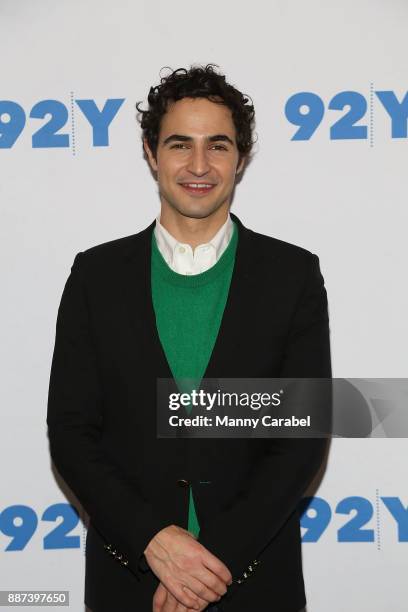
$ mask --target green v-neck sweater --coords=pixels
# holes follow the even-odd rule
[[[156,319],[156,323],[159,337],[174,379],[193,379],[188,389],[183,385],[180,391],[187,392],[198,387],[207,367],[219,330],[229,290],[233,270],[238,239],[238,228],[234,221],[233,232],[229,244],[217,262],[209,269],[201,273],[193,275],[184,275],[171,270],[158,248],[154,232],[152,232],[151,275],[152,298]],[[198,537],[199,526],[194,504],[192,488],[190,487],[188,518],[188,530]],[[191,407],[186,406],[189,415]]]

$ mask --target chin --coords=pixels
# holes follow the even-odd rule
[[[185,211],[180,213],[187,217],[199,219],[206,218],[211,215],[214,211],[212,210],[207,211],[205,210],[201,210],[199,211],[196,210],[192,211]]]
[[[200,219],[205,218],[209,216],[218,210],[221,206],[213,205],[207,205],[207,206],[202,203],[198,203],[194,205],[174,206],[178,213],[182,215],[187,217]]]

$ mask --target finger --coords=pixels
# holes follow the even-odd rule
[[[164,583],[164,585],[169,593],[181,604],[188,608],[199,609],[199,604],[198,599],[195,595],[188,592],[184,589],[185,585],[181,582],[172,582],[174,581],[168,582],[168,581]]]
[[[162,612],[162,608],[166,600],[166,594],[167,592],[164,586],[160,583],[156,590],[156,591],[153,598],[153,607],[152,612]]]
[[[176,612],[179,603],[175,597],[169,592],[168,591],[165,607],[163,608],[163,612]]]
[[[182,605],[183,604],[178,603],[175,612],[197,612],[194,608],[190,608]],[[198,612],[200,612],[207,609],[208,603],[203,600],[201,600],[199,605]]]
[[[200,578],[191,575],[185,577],[184,581],[183,590],[188,593],[190,591],[197,597],[202,599],[209,603],[218,601],[221,596],[225,594],[227,590],[225,584],[218,579],[214,574],[204,569],[204,571],[200,571],[199,574]]]
[[[227,566],[214,555],[207,550],[206,550],[202,560],[203,565],[220,579],[223,583],[229,585],[232,581],[232,575]]]
[[[175,612],[196,612],[194,609],[188,608],[179,602],[177,602],[177,605],[175,609]]]
[[[199,609],[201,610],[204,610],[208,605],[208,601],[205,600],[199,597],[198,598]],[[185,586],[185,591],[188,593],[190,591],[187,586],[186,588]],[[191,609],[190,608],[186,608],[188,612],[190,612]]]
[[[162,611],[160,612],[174,612],[174,607],[171,602],[171,594],[168,592],[166,592],[166,599],[162,608]]]
[[[179,603],[178,602],[175,612],[192,612],[192,609],[190,608],[188,608]]]

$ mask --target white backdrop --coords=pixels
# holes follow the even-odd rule
[[[48,383],[59,300],[76,253],[96,244],[140,231],[153,220],[159,209],[157,190],[143,157],[135,106],[158,81],[161,66],[186,67],[193,63],[217,63],[230,81],[254,99],[258,139],[253,160],[237,188],[232,210],[252,229],[300,245],[318,254],[328,291],[334,377],[405,377],[407,373],[406,204],[407,104],[402,103],[408,88],[406,60],[407,4],[404,0],[292,0],[220,2],[213,0],[197,5],[187,1],[73,0],[0,0],[1,79],[0,83],[1,319],[1,391],[0,589],[70,590],[71,610],[83,612],[84,548],[85,528],[80,521],[69,530],[69,502],[51,470],[45,421]],[[407,440],[338,440],[333,441],[327,469],[315,494],[332,516],[316,541],[303,543],[304,569],[309,612],[382,612],[407,610],[408,531]],[[124,99],[108,128],[108,145],[93,144],[93,131],[77,100],[92,100],[101,111],[107,99]],[[295,112],[306,131],[320,110],[314,133],[304,140],[291,140],[299,128],[291,122]],[[54,147],[56,138],[37,131],[52,118],[59,121],[60,146]],[[360,115],[353,129],[333,125],[350,110]],[[73,540],[46,537],[61,523]],[[370,541],[356,542],[354,516]],[[400,510],[398,522],[382,498],[392,498]],[[63,502],[64,519],[52,507]],[[388,92],[386,106],[376,91]],[[354,496],[355,509],[342,510]],[[335,110],[340,98],[346,106]],[[292,111],[284,112],[290,98]]]

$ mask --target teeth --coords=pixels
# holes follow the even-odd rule
[[[195,188],[209,188],[213,186],[210,184],[203,184],[191,183],[189,184],[185,184],[185,186]]]

